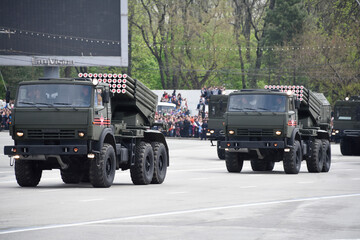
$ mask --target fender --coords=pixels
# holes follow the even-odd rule
[[[292,133],[290,138],[288,140],[287,145],[289,146],[293,146],[295,141],[295,140],[299,140],[300,144],[301,142],[301,138],[299,133],[297,132],[299,132],[299,128],[295,128]]]
[[[92,150],[99,152],[100,152],[104,144],[104,143],[108,143],[112,145],[114,149],[116,155],[116,144],[113,130],[111,129],[113,128],[104,128],[102,132],[98,141],[94,141],[93,149]]]

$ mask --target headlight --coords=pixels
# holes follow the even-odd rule
[[[231,135],[235,134],[235,131],[234,130],[230,130],[227,132]]]
[[[85,136],[85,133],[83,132],[79,132],[78,135],[81,139],[82,138]]]
[[[278,131],[275,132],[276,135],[279,136],[283,133],[282,132],[278,130]]]
[[[339,130],[335,130],[335,133],[338,134],[339,132]]]
[[[216,132],[214,130],[210,130],[210,133],[213,134]]]
[[[18,131],[17,133],[16,131],[16,135],[19,137],[23,137],[24,133],[22,131]]]

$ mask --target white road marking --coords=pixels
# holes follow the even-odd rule
[[[170,192],[167,194],[185,194],[189,192],[187,192]]]
[[[159,213],[139,215],[135,216],[123,217],[107,219],[75,223],[63,224],[46,225],[38,227],[17,228],[13,229],[3,230],[0,231],[0,235],[24,232],[63,228],[82,226],[96,224],[100,224],[117,222],[124,221],[135,220],[158,217],[179,215],[190,214],[202,212],[206,212],[223,210],[240,208],[261,206],[283,204],[288,203],[303,202],[324,200],[345,198],[356,197],[360,197],[360,193],[356,193],[354,194],[347,194],[341,195],[325,196],[304,198],[300,198],[283,200],[263,202],[249,203],[233,205],[214,207],[195,209],[186,210],[174,211]]]
[[[315,182],[311,181],[306,181],[302,182],[297,182],[300,184],[313,184]]]
[[[100,201],[105,200],[102,198],[98,198],[100,199],[92,199],[80,200],[80,202],[87,202]]]
[[[62,191],[65,189],[50,189],[46,190],[39,190],[40,193],[53,192]]]

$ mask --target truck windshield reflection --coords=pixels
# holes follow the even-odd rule
[[[90,107],[92,96],[91,86],[85,85],[53,84],[36,84],[32,85],[22,85],[19,89],[17,101],[17,107],[46,106],[52,107],[53,106],[85,107]]]
[[[232,95],[229,100],[229,106],[228,111],[233,112],[243,111],[246,112],[256,111],[267,112],[285,112],[285,106],[286,101],[285,96],[277,95],[243,94],[241,95]]]

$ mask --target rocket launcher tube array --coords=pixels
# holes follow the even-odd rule
[[[137,80],[132,78],[126,74],[118,74],[96,73],[80,73],[78,77],[83,77],[92,79],[96,79],[100,82],[104,83],[109,84],[110,90],[114,95],[112,98],[112,102],[118,105],[126,104],[129,105],[135,105],[139,112],[146,118],[151,122],[150,118],[152,119],[155,113],[158,99],[157,95],[154,93],[142,83]]]

